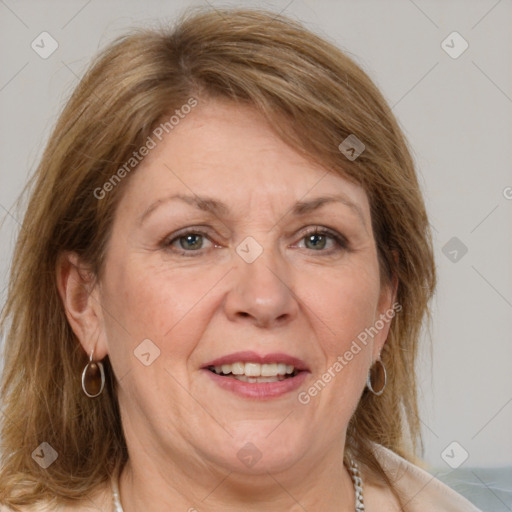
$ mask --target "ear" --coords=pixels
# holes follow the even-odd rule
[[[391,277],[382,283],[377,309],[375,321],[375,326],[380,327],[377,334],[374,339],[372,358],[373,361],[380,359],[380,355],[388,336],[392,318],[397,312],[401,311],[402,306],[396,302],[398,287],[398,277],[394,271]],[[397,265],[398,263],[398,253],[393,250],[393,256]]]
[[[83,264],[76,253],[67,252],[61,254],[58,259],[56,273],[58,291],[62,301],[68,322],[89,357],[94,349],[94,360],[101,360],[108,354],[104,333],[102,309],[97,284],[94,273]]]

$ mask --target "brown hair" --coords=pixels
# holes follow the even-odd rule
[[[403,309],[393,319],[382,357],[388,373],[388,386],[381,397],[365,391],[349,425],[346,449],[377,479],[394,488],[370,447],[374,441],[411,460],[415,455],[420,437],[414,368],[419,334],[436,281],[430,230],[411,155],[398,124],[380,92],[361,68],[335,46],[288,18],[260,10],[189,10],[173,29],[136,29],[112,43],[97,57],[69,99],[50,138],[40,164],[26,188],[31,195],[14,252],[7,299],[0,322],[5,341],[1,396],[4,405],[1,432],[0,502],[13,507],[51,498],[59,502],[86,496],[126,463],[127,453],[116,397],[116,381],[107,356],[105,360],[106,388],[99,398],[91,400],[82,393],[80,375],[88,358],[67,321],[56,283],[56,268],[62,251],[76,252],[100,280],[114,213],[127,178],[99,201],[93,192],[104,185],[146,140],[163,117],[193,99],[219,98],[251,104],[266,116],[280,137],[302,154],[364,187],[368,196],[383,281],[395,276],[398,282],[397,300]],[[32,452],[44,441],[58,451],[58,459],[45,470],[33,461]],[[353,162],[337,148],[348,135],[355,135],[366,148]]]

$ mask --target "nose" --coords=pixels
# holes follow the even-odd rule
[[[251,263],[240,260],[231,274],[233,280],[224,305],[227,317],[232,321],[252,323],[255,327],[268,328],[286,325],[298,315],[299,305],[293,289],[292,275],[285,263],[276,256],[270,254],[270,250],[265,250],[257,260]]]

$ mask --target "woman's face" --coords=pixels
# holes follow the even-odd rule
[[[381,288],[376,247],[372,232],[368,198],[361,187],[310,163],[277,138],[255,110],[226,103],[201,103],[148,155],[130,177],[118,207],[107,252],[104,276],[97,291],[102,308],[101,333],[95,353],[98,357],[108,353],[119,385],[119,401],[129,450],[157,460],[181,457],[200,467],[212,465],[239,472],[283,471],[300,461],[309,466],[324,457],[334,447],[342,447],[347,424],[360,398],[369,368],[385,341],[388,324],[363,344],[361,333],[373,326],[392,305],[392,294],[388,288]],[[262,374],[268,382],[249,382],[250,375]],[[220,375],[216,372],[235,372],[243,376]]]

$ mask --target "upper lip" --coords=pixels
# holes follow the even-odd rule
[[[296,370],[301,371],[309,371],[309,370],[305,362],[298,358],[284,353],[271,353],[262,355],[252,351],[243,351],[239,352],[235,352],[213,360],[205,364],[203,368],[214,366],[220,366],[224,364],[232,364],[238,362],[251,362],[263,364],[276,363],[281,363],[289,365],[293,365]]]

